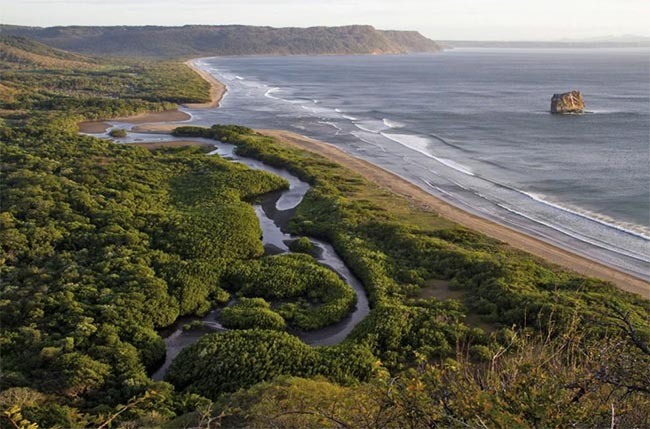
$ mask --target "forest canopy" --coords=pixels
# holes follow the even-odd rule
[[[265,256],[260,226],[251,204],[266,193],[288,188],[285,179],[207,154],[203,147],[147,150],[78,134],[77,121],[171,108],[180,102],[207,100],[207,84],[180,63],[90,58],[57,50],[23,39],[4,39],[0,91],[0,349],[2,354],[0,406],[2,428],[68,427],[348,427],[596,427],[609,425],[613,408],[620,426],[650,426],[650,322],[650,301],[622,291],[605,282],[566,271],[419,208],[337,164],[241,126],[181,127],[173,132],[181,138],[205,137],[236,144],[238,153],[287,170],[312,185],[288,226],[294,236],[327,240],[362,283],[370,301],[371,313],[341,345],[312,348],[291,333],[293,328],[316,329],[339,320],[354,306],[355,293],[334,273],[314,260],[304,239],[294,246],[304,254]],[[206,335],[175,358],[164,383],[149,378],[166,356],[160,329],[175,324],[183,316],[201,316],[218,307],[228,331]]]

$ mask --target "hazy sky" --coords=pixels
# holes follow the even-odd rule
[[[650,36],[650,0],[389,0],[0,0],[0,23],[43,26],[62,25],[128,25],[239,24],[281,26],[297,26],[369,24],[382,29],[415,29],[434,39],[515,40],[555,40],[565,38],[587,38],[597,36],[630,34]]]

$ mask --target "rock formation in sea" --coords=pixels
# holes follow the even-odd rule
[[[583,98],[579,91],[574,90],[566,93],[556,94],[553,95],[551,103],[551,113],[555,114],[576,113],[582,113],[585,107]]]

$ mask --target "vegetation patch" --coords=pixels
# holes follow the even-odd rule
[[[367,348],[360,346],[346,345],[324,348],[313,348],[303,343],[296,337],[284,332],[256,329],[231,331],[203,336],[198,342],[183,350],[173,362],[166,375],[166,380],[175,385],[178,389],[198,393],[209,398],[215,399],[223,393],[235,391],[243,387],[248,387],[262,381],[268,381],[280,375],[293,375],[309,377],[321,375],[339,383],[346,384],[369,379],[376,365],[376,360]]]
[[[109,134],[110,136],[116,138],[123,138],[127,137],[128,134],[126,130],[122,129],[114,129],[109,132]]]
[[[284,302],[275,310],[290,324],[304,330],[312,330],[327,326],[340,320],[350,312],[356,301],[356,295],[353,289],[348,285],[334,272],[328,268],[317,263],[311,256],[299,254],[273,256],[232,265],[226,277],[226,288],[242,296],[255,297]],[[284,301],[299,299],[298,303]]]
[[[233,305],[225,308],[221,311],[220,320],[224,327],[232,329],[251,329],[255,328],[273,330],[284,330],[286,326],[285,320],[277,313],[271,310],[271,305],[262,298],[248,298],[242,297]]]
[[[301,253],[308,254],[314,256],[316,255],[318,248],[306,237],[301,237],[291,241],[288,246],[291,251],[297,253]]]

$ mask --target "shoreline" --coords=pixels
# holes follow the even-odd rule
[[[219,81],[206,71],[196,66],[194,63],[197,59],[192,59],[185,62],[184,64],[196,73],[207,82],[210,84],[210,95],[211,101],[203,103],[190,103],[183,105],[186,107],[192,109],[199,109],[216,108],[220,107],[222,99],[223,99],[227,91],[226,85]]]
[[[255,131],[277,138],[286,144],[315,153],[340,164],[393,193],[404,197],[411,202],[426,210],[431,211],[448,220],[506,243],[516,249],[527,252],[548,262],[590,277],[594,277],[609,281],[621,289],[650,299],[650,283],[632,275],[549,243],[530,235],[468,212],[430,194],[423,189],[403,178],[374,164],[357,158],[332,145],[287,130],[259,130]],[[203,103],[204,108],[218,108],[225,92],[225,86],[215,78],[194,65],[193,59],[184,63],[211,84],[211,95],[214,99],[209,103]],[[179,124],[160,121],[156,123],[135,126],[131,131],[156,134],[170,134]],[[132,122],[126,118],[121,120],[127,122]]]
[[[465,227],[506,243],[514,248],[527,252],[544,260],[584,275],[610,281],[620,289],[637,294],[645,298],[650,298],[650,283],[636,277],[551,244],[532,236],[470,213],[430,194],[416,185],[397,175],[369,162],[354,157],[334,146],[290,131],[261,129],[256,131],[278,139],[286,144],[318,154],[351,170],[378,185],[406,198],[411,202],[426,210],[435,212],[442,217]]]
[[[106,133],[111,126],[108,122],[127,122],[138,125],[132,129],[133,132],[152,133],[166,133],[179,125],[167,124],[170,122],[180,122],[192,120],[192,115],[177,109],[158,112],[147,112],[131,116],[114,118],[98,121],[82,121],[77,124],[80,132],[90,134],[101,134]],[[227,91],[227,87],[207,72],[195,66],[194,63],[195,59],[184,62],[185,65],[197,74],[210,85],[210,101],[202,103],[187,103],[182,106],[191,109],[203,109],[216,108],[220,107],[221,102]],[[162,126],[166,126],[163,131],[155,131],[155,125]],[[151,122],[152,129],[148,128]]]

